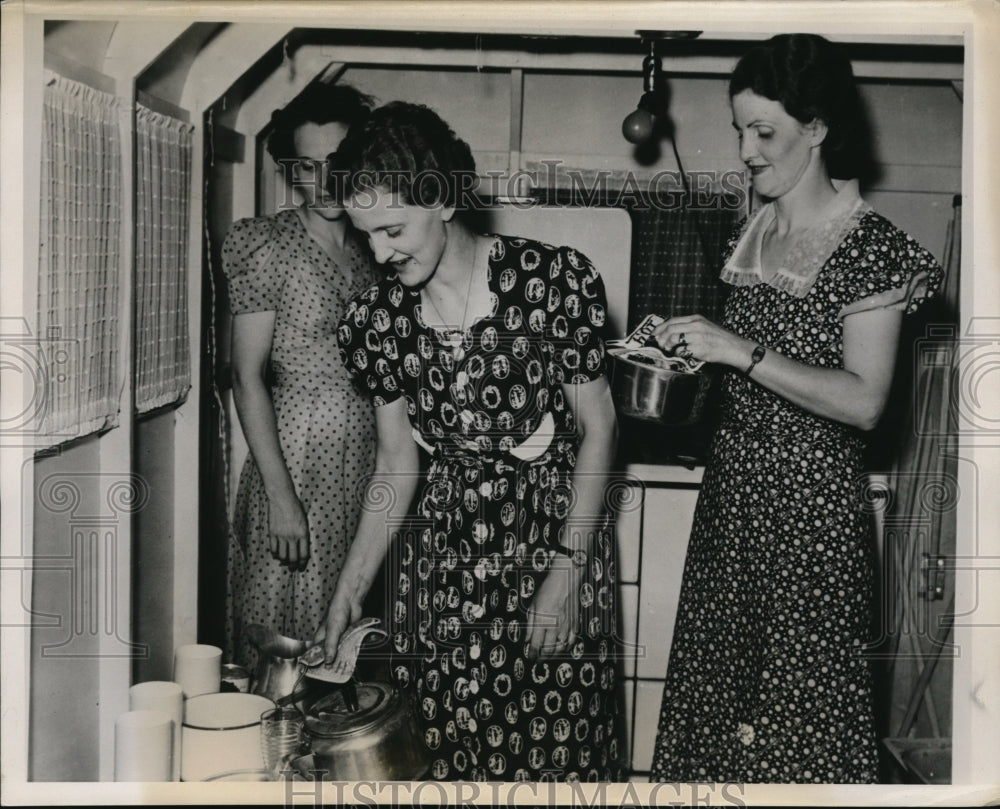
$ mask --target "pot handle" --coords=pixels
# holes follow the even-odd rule
[[[343,693],[346,705],[349,711],[356,712],[359,708],[359,703],[357,690],[355,681],[352,677],[343,685]]]

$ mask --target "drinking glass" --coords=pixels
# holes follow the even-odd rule
[[[288,769],[290,761],[299,754],[303,739],[304,729],[304,716],[299,709],[291,704],[270,709],[261,714],[261,740],[264,765],[275,780],[279,780],[284,770]]]

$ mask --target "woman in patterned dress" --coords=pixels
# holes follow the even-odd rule
[[[377,260],[389,264],[395,274],[352,301],[338,332],[342,355],[374,397],[378,440],[372,491],[391,486],[397,502],[416,500],[416,521],[393,542],[383,512],[373,507],[364,514],[321,634],[331,660],[344,627],[361,615],[361,602],[392,543],[392,574],[398,586],[393,612],[394,675],[403,686],[412,685],[435,780],[618,781],[621,771],[617,721],[613,549],[603,502],[616,436],[615,416],[604,371],[605,298],[601,279],[587,258],[571,248],[471,232],[456,211],[475,167],[469,148],[434,112],[423,106],[395,103],[381,108],[339,149],[335,174],[352,221],[367,237]],[[429,469],[418,483],[418,445],[430,453]]]
[[[785,34],[754,48],[738,64],[729,83],[735,127],[760,205],[731,242],[721,278],[734,285],[721,326],[697,315],[672,318],[658,328],[656,338],[663,349],[730,367],[725,383],[723,414],[703,480],[686,561],[654,756],[652,780],[690,781],[861,783],[877,781],[878,765],[870,672],[862,650],[871,633],[873,568],[869,522],[858,495],[863,476],[864,433],[877,423],[889,393],[902,317],[938,288],[942,272],[934,257],[860,200],[855,182],[835,187],[830,176],[848,177],[861,110],[850,64],[840,49],[818,36]]]
[[[364,120],[371,108],[371,100],[350,86],[315,84],[273,115],[268,150],[284,170],[289,190],[294,186],[304,201],[299,207],[268,216],[241,220],[233,224],[222,251],[233,316],[232,348],[234,400],[250,452],[240,478],[229,548],[226,645],[229,659],[254,667],[257,655],[243,628],[256,622],[290,637],[308,639],[322,623],[325,606],[334,590],[360,512],[359,485],[373,467],[374,419],[367,397],[354,386],[338,359],[335,328],[348,300],[378,279],[369,254],[353,233],[344,211],[323,192],[321,167],[352,125]]]

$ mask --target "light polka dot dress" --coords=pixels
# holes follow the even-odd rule
[[[467,330],[459,346],[423,322],[419,294],[390,278],[353,302],[341,326],[340,343],[345,359],[369,387],[376,407],[404,397],[416,437],[434,451],[421,488],[412,529],[400,533],[390,558],[396,594],[392,618],[395,677],[402,686],[416,687],[415,701],[431,763],[429,777],[439,780],[542,781],[618,780],[622,773],[616,677],[614,546],[609,532],[595,537],[580,592],[582,632],[572,649],[543,663],[526,657],[526,615],[534,595],[550,571],[554,544],[562,543],[578,446],[572,404],[562,386],[587,383],[602,377],[605,357],[601,335],[607,314],[603,283],[586,257],[570,248],[557,248],[528,240],[497,235],[493,242],[487,271],[493,310]]]
[[[309,640],[322,621],[357,525],[360,509],[359,484],[373,469],[374,417],[369,398],[355,386],[339,359],[335,328],[349,300],[379,278],[365,249],[350,237],[347,244],[348,262],[337,264],[306,232],[297,213],[291,209],[269,217],[240,220],[233,225],[221,251],[233,313],[275,311],[271,358],[271,391],[283,456],[299,498],[308,514],[311,556],[304,571],[291,572],[272,557],[269,550],[269,505],[258,468],[250,456],[242,470],[234,512],[228,560],[226,655],[230,660],[255,667],[257,650],[244,638],[243,627],[256,622],[292,638]]]
[[[770,392],[740,373],[728,373],[724,386],[723,414],[703,481],[686,562],[659,723],[651,780],[667,781],[863,783],[877,780],[878,764],[870,672],[861,647],[871,638],[873,569],[869,520],[858,497],[864,471],[862,434],[842,424],[813,415]],[[724,326],[774,351],[818,367],[843,368],[843,313],[889,305],[911,311],[940,285],[941,270],[933,256],[869,208],[826,262],[807,295],[796,298],[765,283],[735,286],[727,303]],[[926,282],[910,283],[924,273]]]

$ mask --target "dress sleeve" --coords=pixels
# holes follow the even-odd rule
[[[389,357],[396,357],[395,348],[386,351],[386,341],[396,340],[388,324],[394,324],[393,310],[379,286],[371,286],[349,303],[337,331],[339,354],[348,371],[358,379],[370,395],[375,406],[385,405],[397,399],[402,395],[397,374],[398,363]]]
[[[241,219],[232,225],[222,247],[222,262],[229,288],[230,308],[233,314],[276,310],[279,305],[282,291],[287,274],[287,263],[283,259],[277,227],[267,218]]]
[[[861,223],[861,237],[853,239],[845,246],[850,267],[845,274],[841,289],[842,293],[840,314],[842,318],[854,313],[876,309],[896,309],[908,314],[914,312],[926,300],[936,294],[943,278],[943,269],[933,255],[910,236],[879,216],[874,223]]]
[[[605,373],[605,348],[602,336],[606,325],[607,303],[603,281],[588,257],[568,246],[559,249],[549,273],[549,285],[547,305],[548,336],[553,342],[552,377],[557,383],[582,384],[598,379]]]

